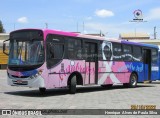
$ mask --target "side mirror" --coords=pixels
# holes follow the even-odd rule
[[[3,52],[4,54],[9,55],[9,39],[6,40],[5,41],[3,41]],[[8,49],[6,49],[7,47]],[[6,45],[6,44],[8,44]],[[8,42],[8,43],[7,43]]]

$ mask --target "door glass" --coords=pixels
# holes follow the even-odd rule
[[[85,58],[87,62],[88,61],[90,60],[90,50],[89,43],[86,43],[85,46],[84,50],[85,54]]]
[[[91,44],[90,46],[91,50],[90,49],[91,53],[91,61],[95,61],[96,57],[95,48],[95,44]]]

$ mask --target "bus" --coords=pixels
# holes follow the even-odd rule
[[[76,86],[79,85],[85,86],[88,85],[100,85],[103,87],[110,87],[115,84],[122,84],[126,87],[130,87],[132,88],[136,87],[138,82],[151,81],[157,80],[159,77],[158,46],[155,45],[138,43],[121,40],[117,40],[107,39],[103,37],[94,36],[62,31],[46,29],[20,29],[10,33],[9,39],[3,42],[3,52],[9,56],[8,59],[7,73],[8,77],[8,84],[12,86],[17,86],[32,87],[39,88],[40,93],[45,93],[46,89],[61,88],[69,88],[69,92],[72,94],[76,94]],[[9,52],[6,52],[7,48],[5,43],[9,42]]]

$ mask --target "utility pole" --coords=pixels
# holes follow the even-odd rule
[[[79,30],[79,25],[77,21],[77,34]]]
[[[137,34],[136,28],[135,29],[135,38]]]
[[[46,27],[47,30],[48,28],[48,23],[45,23]]]
[[[154,39],[156,39],[156,33],[157,35],[156,29],[156,25],[154,28]]]
[[[85,31],[85,25],[83,21],[83,35]]]

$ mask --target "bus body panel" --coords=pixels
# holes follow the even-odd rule
[[[98,84],[108,84],[125,83],[129,83],[130,76],[132,72],[136,72],[138,76],[138,82],[142,82],[145,81],[144,76],[144,71],[145,69],[143,67],[143,63],[139,62],[122,62],[106,61],[99,61],[99,75]]]
[[[151,67],[151,79],[152,81],[159,80],[160,80],[159,75],[160,71],[159,70],[159,66],[158,66],[160,61],[158,59],[157,62],[158,60],[157,64],[152,64]]]
[[[48,80],[47,88],[63,87],[67,87],[68,86],[67,84],[69,76],[74,72],[78,72],[83,74],[81,74],[83,79],[84,78],[86,77],[83,75],[88,73],[88,71],[86,71],[88,67],[85,67],[85,61],[83,60],[72,60],[64,59],[63,61],[53,68],[49,69],[48,78],[49,82]]]

